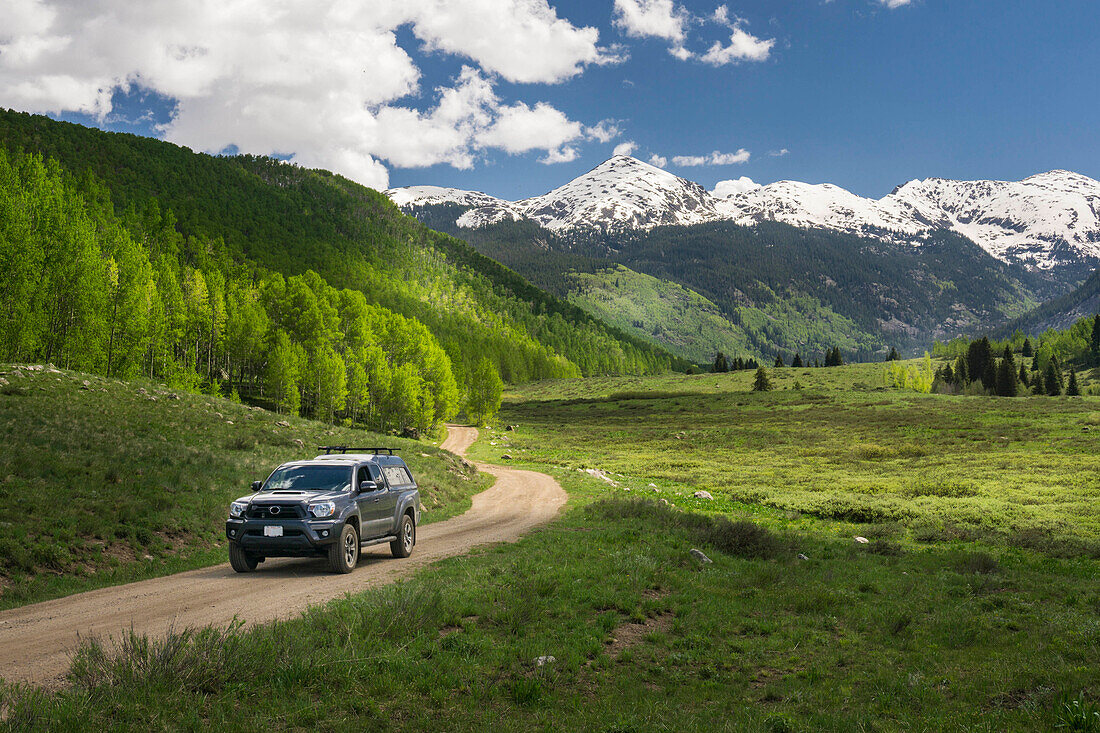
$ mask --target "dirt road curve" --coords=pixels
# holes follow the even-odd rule
[[[141,634],[158,635],[171,628],[226,624],[236,617],[253,624],[296,615],[309,606],[409,574],[419,567],[439,559],[463,553],[480,544],[513,541],[533,527],[551,520],[565,503],[566,494],[553,478],[539,473],[481,464],[478,468],[498,477],[493,487],[475,496],[470,510],[458,517],[419,528],[416,549],[411,557],[400,561],[389,556],[388,544],[364,549],[357,569],[347,576],[328,573],[324,560],[268,559],[255,574],[237,575],[228,564],[74,595],[0,613],[0,678],[49,686],[61,685],[79,636],[105,637],[132,627]],[[478,438],[476,429],[452,426],[443,447],[460,455]]]

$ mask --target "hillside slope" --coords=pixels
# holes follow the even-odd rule
[[[308,170],[269,159],[246,156],[214,158],[149,138],[105,132],[12,111],[0,111],[0,145],[10,150],[32,152],[56,159],[78,180],[92,176],[105,186],[104,196],[131,221],[168,227],[199,249],[231,262],[252,262],[288,276],[315,270],[333,287],[358,289],[370,302],[425,323],[446,350],[461,386],[480,358],[491,358],[506,380],[518,382],[552,375],[663,371],[678,362],[652,345],[616,332],[580,310],[545,293],[458,240],[432,231],[401,213],[385,196],[325,171]]]
[[[123,381],[44,366],[0,364],[0,429],[6,448],[0,456],[0,501],[14,521],[0,522],[0,608],[45,598],[225,561],[223,523],[231,500],[248,493],[250,481],[262,479],[281,462],[316,455],[318,444],[391,445],[399,448],[419,481],[426,522],[459,514],[470,506],[470,496],[487,485],[472,467],[431,445],[279,415],[219,398],[173,390],[147,380]]]

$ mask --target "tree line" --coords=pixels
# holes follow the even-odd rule
[[[333,421],[338,415],[379,429],[410,428],[425,430],[457,413],[461,395],[446,352],[424,324],[368,302],[361,291],[331,287],[316,271],[288,277],[247,262],[234,262],[212,241],[179,235],[171,215],[152,205],[117,218],[105,188],[93,178],[68,179],[57,163],[34,155],[9,155],[0,149],[0,350],[8,362],[51,362],[64,367],[120,378],[144,376],[181,388],[248,397],[287,412]]]
[[[1061,331],[1048,331],[1037,338],[1038,345],[1034,345],[1030,337],[1019,334],[1004,342],[997,342],[985,337],[967,342],[957,339],[947,344],[936,344],[937,354],[949,362],[936,371],[936,391],[978,393],[1009,397],[1031,394],[1056,396],[1061,395],[1073,396],[1082,394],[1077,369],[1100,366],[1100,315],[1080,319],[1070,327]]]

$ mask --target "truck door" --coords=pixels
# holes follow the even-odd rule
[[[385,485],[381,474],[375,466],[369,465],[360,466],[357,472],[357,486],[360,490],[356,498],[360,510],[361,522],[361,539],[371,539],[385,534],[387,530],[383,520],[380,508],[385,494]],[[368,481],[374,481],[378,484],[376,489],[363,488],[363,484]]]

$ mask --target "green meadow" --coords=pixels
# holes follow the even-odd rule
[[[882,364],[772,373],[777,391],[750,393],[751,373],[541,383],[514,390],[471,452],[472,457],[549,472],[570,492],[560,518],[513,544],[488,547],[434,564],[407,580],[317,607],[298,619],[247,629],[181,631],[166,639],[89,640],[77,654],[66,689],[50,693],[12,685],[0,690],[8,728],[19,730],[341,729],[412,730],[771,731],[1095,731],[1100,729],[1100,581],[1097,556],[1097,398],[980,398],[925,395],[882,388]]]

